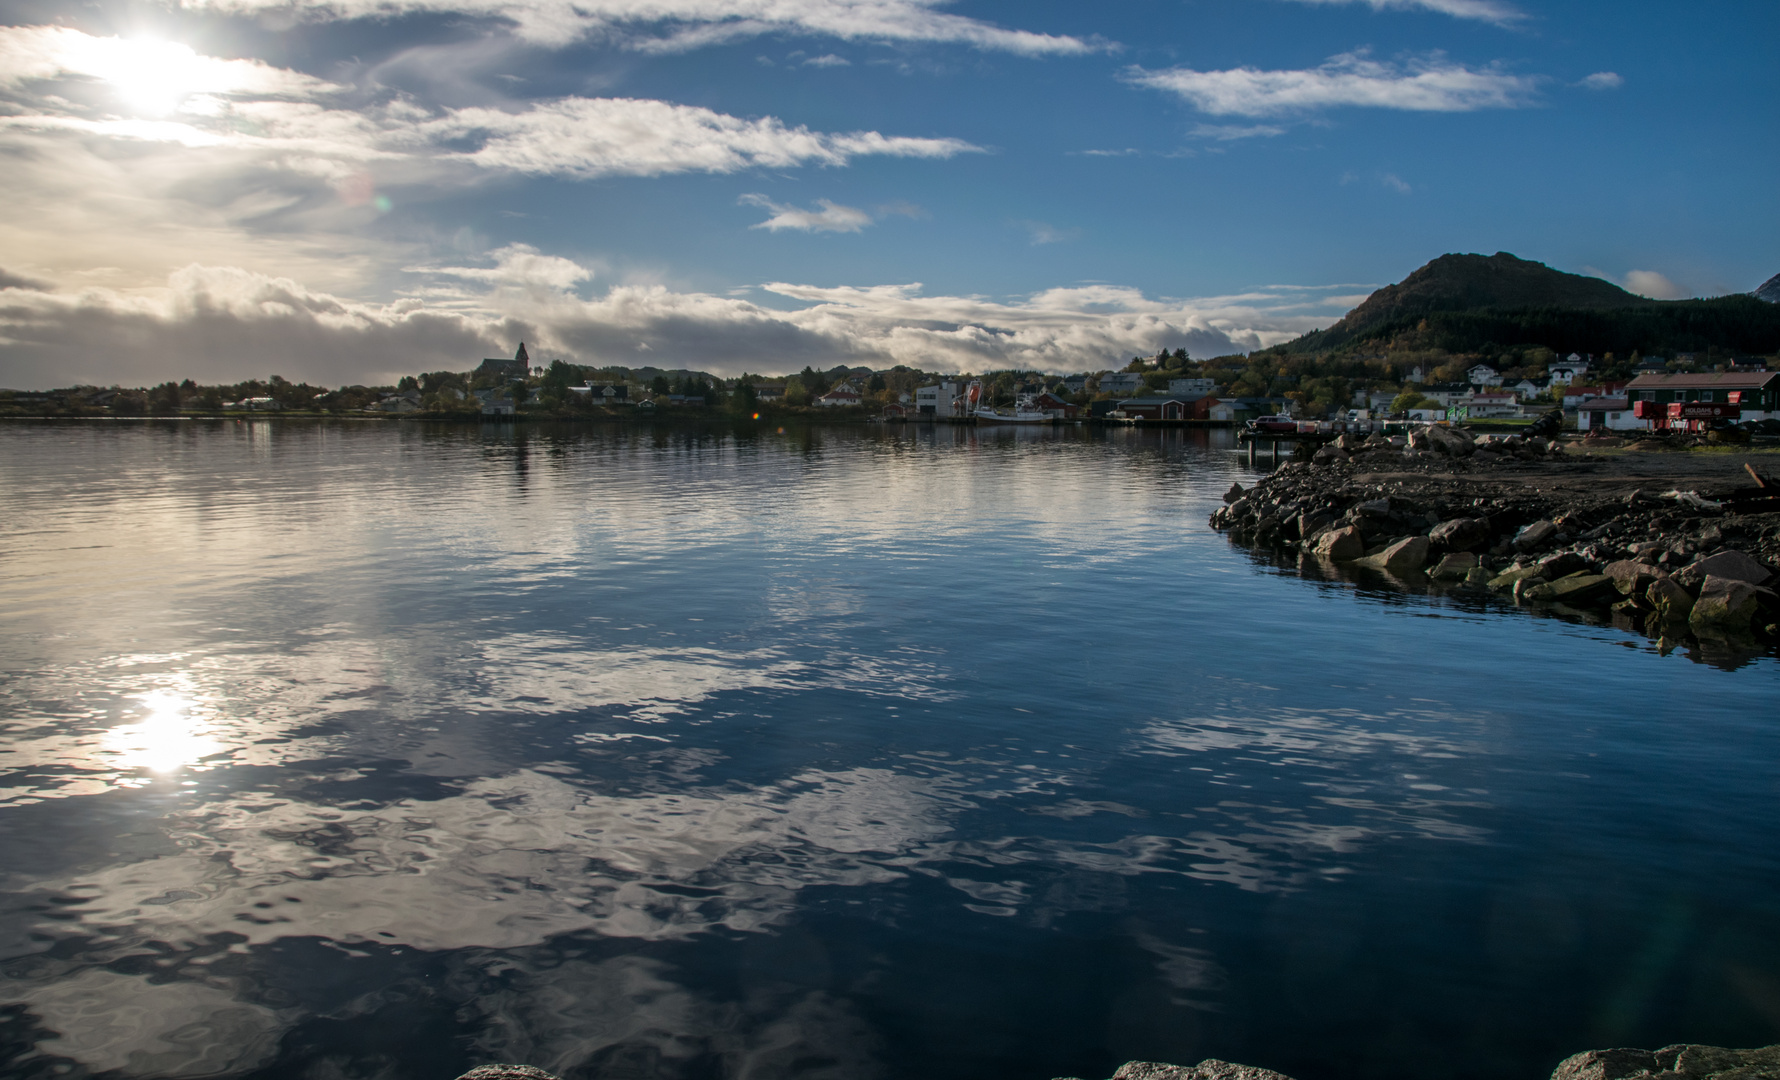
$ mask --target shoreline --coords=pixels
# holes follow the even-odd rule
[[[1589,453],[1551,441],[1511,438],[1499,441],[1446,428],[1414,440],[1345,437],[1308,460],[1287,462],[1246,490],[1234,486],[1208,523],[1229,539],[1311,579],[1369,582],[1405,591],[1509,605],[1542,614],[1641,633],[1665,652],[1681,644],[1694,648],[1709,662],[1735,665],[1780,646],[1780,482],[1774,477],[1780,456],[1757,451]]]

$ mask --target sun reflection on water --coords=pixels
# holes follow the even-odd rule
[[[156,774],[168,774],[196,764],[204,758],[223,749],[223,745],[213,736],[200,703],[184,693],[160,688],[137,696],[141,709],[141,717],[137,722],[112,729],[105,737],[102,752],[110,756],[120,768],[145,769]]]

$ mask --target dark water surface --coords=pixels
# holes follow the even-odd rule
[[[1252,477],[1222,433],[609,429],[530,430],[249,422],[0,426],[0,1076],[447,1078],[487,1060],[527,1061],[575,1078],[1100,1078],[1125,1059],[1246,1061],[1312,1080],[1541,1077],[1566,1054],[1593,1046],[1780,1042],[1780,669],[1771,657],[1722,671],[1615,630],[1283,575],[1233,549],[1204,522],[1230,479]]]

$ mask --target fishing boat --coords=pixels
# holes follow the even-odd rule
[[[973,414],[978,424],[1049,424],[1053,418],[1048,414],[1035,408],[1033,398],[1029,395],[1017,398],[1013,409],[1000,409],[982,404],[980,382],[973,382],[967,392],[967,398],[974,407]]]
[[[1256,433],[1297,433],[1297,420],[1285,415],[1271,415],[1258,418],[1247,422],[1249,430]]]

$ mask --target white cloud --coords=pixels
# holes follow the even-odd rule
[[[1399,65],[1372,60],[1363,53],[1340,54],[1315,69],[1266,71],[1250,68],[1202,72],[1183,67],[1154,72],[1133,66],[1124,76],[1131,83],[1176,94],[1202,112],[1216,115],[1271,116],[1345,106],[1448,112],[1520,107],[1529,103],[1538,79],[1508,74],[1494,67],[1475,69],[1452,63],[1438,53]]]
[[[311,290],[298,282],[230,267],[186,266],[152,289],[87,289],[68,293],[22,286],[0,291],[0,385],[30,388],[89,382],[147,384],[171,378],[232,379],[272,373],[324,383],[388,382],[402,374],[439,369],[466,370],[485,355],[499,355],[524,339],[537,355],[558,355],[585,363],[633,363],[643,345],[658,363],[686,363],[722,373],[783,371],[844,360],[884,366],[902,362],[931,369],[974,370],[1015,365],[1054,371],[1094,369],[1168,346],[1206,355],[1265,347],[1331,321],[1339,312],[1314,291],[1279,289],[1238,296],[1182,300],[1151,298],[1134,289],[1103,285],[1053,289],[1016,299],[922,295],[919,285],[830,286],[772,283],[761,288],[798,305],[792,310],[764,307],[739,297],[676,291],[661,285],[618,284],[592,299],[571,291],[589,276],[563,260],[516,245],[492,252],[493,267],[410,268],[431,278],[419,296],[383,305]]]
[[[873,222],[872,216],[865,211],[823,199],[817,200],[820,210],[807,210],[776,203],[761,194],[745,194],[738,199],[741,204],[756,206],[770,210],[774,216],[750,228],[778,231],[788,229],[809,232],[858,232]]]
[[[1298,0],[1298,2],[1322,5],[1364,3],[1376,10],[1398,9],[1420,9],[1448,15],[1457,18],[1477,20],[1507,26],[1524,20],[1526,15],[1513,6],[1493,0]]]
[[[15,63],[21,79],[46,79],[106,70],[118,53],[142,70],[185,66],[190,72],[169,76],[167,86],[179,86],[173,117],[89,110],[59,97],[21,102],[0,119],[0,131],[62,132],[118,140],[236,151],[338,182],[359,171],[364,162],[405,160],[565,177],[652,176],[688,172],[731,172],[751,167],[840,166],[859,156],[945,158],[981,149],[959,139],[892,137],[873,131],[824,134],[771,117],[742,118],[699,107],[646,99],[569,97],[540,101],[516,112],[487,107],[429,110],[400,97],[358,109],[331,108],[312,99],[341,89],[320,79],[250,61],[225,61],[196,55],[184,46],[144,46],[50,27],[0,32],[0,52]]]
[[[1409,184],[1394,174],[1389,172],[1380,174],[1379,180],[1382,185],[1400,193],[1407,194],[1413,190]]]
[[[1228,141],[1258,137],[1272,137],[1284,134],[1285,128],[1274,125],[1218,125],[1198,124],[1189,132],[1192,136],[1220,141]]]
[[[944,158],[981,149],[957,139],[889,137],[875,132],[828,134],[788,126],[777,118],[744,119],[703,108],[653,100],[564,98],[515,113],[485,108],[462,109],[414,126],[414,133],[436,140],[480,138],[482,146],[458,156],[472,164],[534,174],[586,178],[610,175],[648,176],[684,172],[731,172],[753,167],[783,168],[808,164],[843,165],[857,155]]]
[[[100,80],[111,85],[126,102],[156,112],[167,112],[190,94],[314,97],[344,88],[299,72],[276,68],[258,60],[223,59],[201,55],[182,43],[92,36],[67,27],[0,27],[0,87],[15,88],[25,83],[74,76]]]
[[[821,56],[813,57],[803,61],[803,66],[824,67],[830,67],[851,66],[851,61],[834,54],[827,54]]]
[[[1060,228],[1041,221],[1029,220],[1021,220],[1013,223],[1027,232],[1032,246],[1039,246],[1074,239],[1080,235],[1080,230],[1076,228]]]
[[[1678,286],[1664,275],[1653,270],[1631,270],[1623,280],[1623,285],[1630,292],[1653,299],[1670,300],[1686,298],[1690,293]]]
[[[1604,71],[1591,74],[1580,81],[1579,86],[1592,90],[1608,90],[1620,88],[1625,83],[1623,77],[1614,72]]]
[[[944,0],[182,0],[182,7],[236,13],[293,11],[312,19],[378,18],[412,12],[454,13],[508,20],[523,39],[557,47],[588,38],[606,40],[641,51],[674,52],[769,34],[820,36],[852,41],[958,44],[1025,55],[1080,54],[1103,48],[1101,44],[1072,37],[1006,29],[977,19],[934,11]]]
[[[514,243],[488,253],[497,264],[491,268],[459,267],[407,267],[406,272],[439,275],[509,287],[566,290],[594,276],[593,272],[572,260],[558,256],[543,255],[530,245]]]

